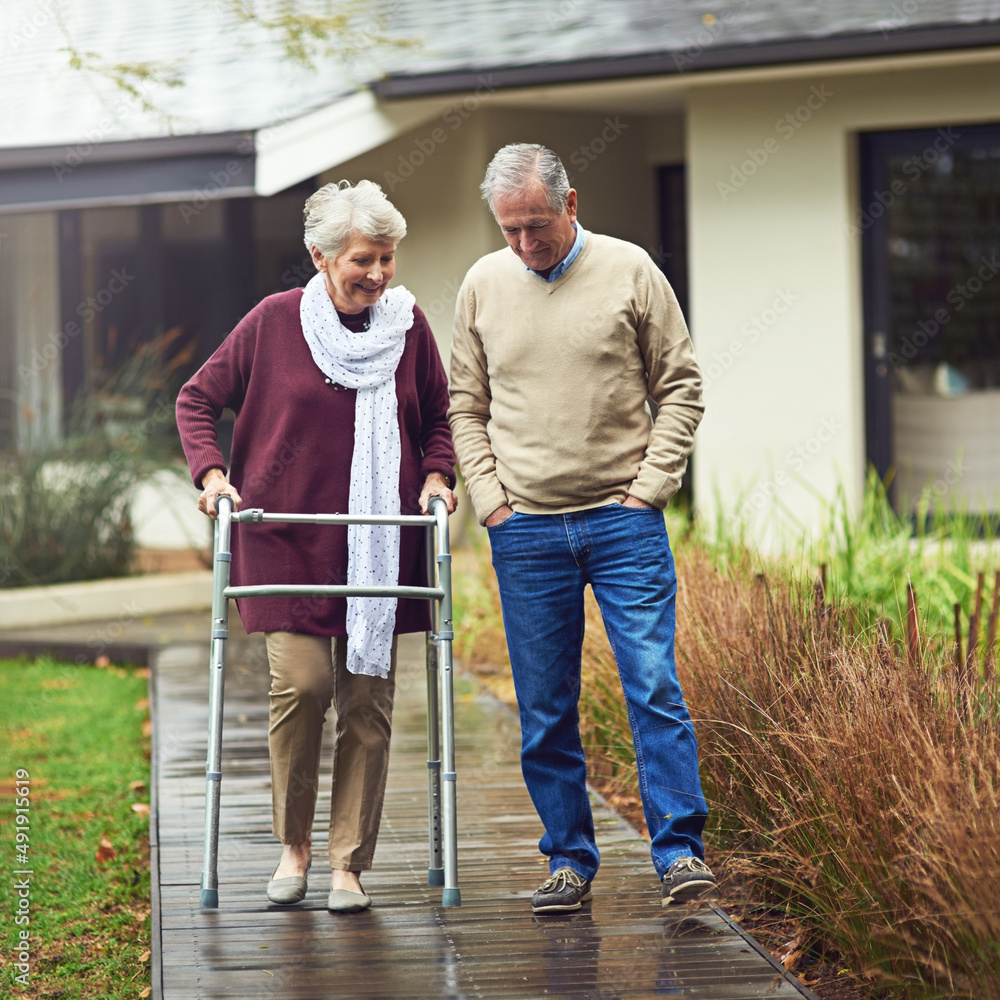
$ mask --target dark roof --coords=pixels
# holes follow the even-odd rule
[[[9,155],[34,146],[47,161],[71,157],[94,163],[97,146],[187,135],[254,133],[342,100],[369,80],[382,97],[474,90],[486,79],[494,88],[657,74],[695,73],[715,69],[1000,44],[1000,0],[747,0],[416,0],[371,0],[370,17],[360,20],[352,37],[361,55],[349,65],[336,58],[321,58],[314,74],[291,62],[277,37],[256,24],[236,25],[224,4],[177,0],[156,4],[122,3],[118,0],[3,0],[0,9],[0,155],[4,168],[15,166]],[[86,53],[97,53],[106,65],[148,61],[183,73],[185,86],[173,89],[152,82],[142,87],[150,102],[170,115],[149,111],[117,90],[104,74],[74,71],[68,66],[67,40]],[[402,48],[369,46],[366,39],[385,34],[407,43]]]
[[[392,25],[399,36],[418,38],[421,46],[394,59],[394,68],[375,88],[381,96],[406,96],[473,89],[486,79],[496,88],[636,76],[671,74],[850,57],[866,57],[1000,44],[1000,3],[995,0],[838,0],[808,4],[795,0],[731,0],[719,4],[703,0],[499,0],[439,0],[401,5]]]

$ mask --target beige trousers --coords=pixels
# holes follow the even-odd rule
[[[327,711],[333,705],[332,723],[334,727],[333,777],[329,837],[329,857],[331,868],[359,872],[371,868],[381,817],[388,766],[396,664],[396,642],[393,638],[391,670],[388,679],[352,674],[345,668],[347,639],[282,632],[265,633],[271,680],[269,699],[269,741],[274,835],[284,844],[302,843],[310,839],[317,798],[322,732]]]

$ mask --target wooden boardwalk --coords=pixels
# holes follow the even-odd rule
[[[541,829],[519,774],[517,718],[466,680],[457,682],[457,757],[461,907],[442,908],[439,889],[427,888],[427,785],[422,636],[401,640],[397,703],[388,791],[374,869],[363,880],[375,904],[363,914],[333,915],[325,909],[329,875],[324,861],[329,792],[319,798],[311,884],[305,903],[288,908],[269,905],[263,889],[280,851],[271,835],[266,734],[266,664],[261,641],[232,639],[227,659],[218,910],[200,910],[208,649],[187,629],[159,647],[154,658],[154,997],[166,1000],[317,1000],[462,998],[620,1000],[667,996],[727,1000],[811,997],[714,907],[663,912],[646,844],[629,826],[598,802],[595,814],[603,860],[592,902],[573,915],[534,917],[527,901],[547,872],[536,849]]]

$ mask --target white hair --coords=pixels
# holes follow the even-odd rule
[[[550,149],[539,144],[529,143],[514,143],[501,148],[489,163],[480,190],[491,211],[496,216],[494,198],[520,194],[536,180],[541,182],[545,191],[548,204],[555,211],[562,212],[566,205],[570,184],[564,167],[558,156]]]
[[[345,250],[354,235],[373,242],[397,244],[406,235],[406,223],[404,217],[388,200],[378,184],[368,180],[362,180],[352,186],[348,180],[324,185],[307,199],[304,206],[304,242],[310,252],[314,246],[327,258],[335,258]]]

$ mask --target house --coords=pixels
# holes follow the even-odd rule
[[[229,5],[178,2],[147,10],[92,0],[53,5],[14,2],[0,14],[0,92],[6,97],[0,130],[0,340],[5,382],[0,393],[0,447],[59,434],[72,397],[155,336],[178,329],[194,363],[207,356],[251,303],[270,292],[305,282],[311,272],[300,234],[300,203],[316,185],[346,177],[376,179],[409,221],[397,277],[416,293],[447,355],[454,298],[468,265],[503,242],[476,189],[495,149],[510,141],[541,141],[561,153],[579,193],[582,225],[645,246],[668,275],[685,307],[705,376],[706,411],[689,476],[696,506],[762,535],[778,514],[810,526],[839,487],[856,502],[870,465],[893,480],[895,503],[906,510],[925,487],[934,503],[997,508],[1000,493],[1000,140],[1000,0],[855,0],[809,7],[784,0],[624,0],[373,2],[347,38],[355,62],[317,57],[315,72],[289,59],[277,35],[259,22],[234,24]],[[185,78],[181,88],[147,80],[143,107],[99,73],[67,68],[67,37],[78,50],[166,66]]]

